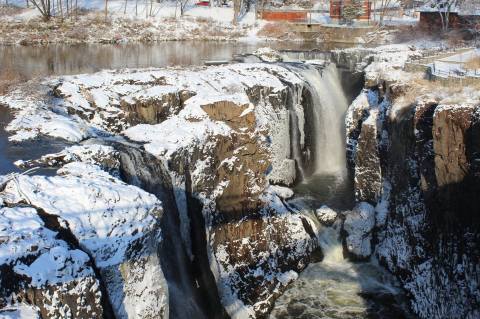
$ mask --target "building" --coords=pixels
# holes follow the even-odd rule
[[[457,29],[462,28],[469,27],[476,24],[480,24],[480,3],[476,0],[467,0],[458,5],[450,9],[449,18],[449,28]],[[437,8],[432,6],[429,2],[423,6],[416,10],[420,15],[420,25],[425,28],[430,29],[442,27],[442,19]]]
[[[343,19],[343,9],[346,5],[350,4],[352,0],[330,0],[330,18],[332,19],[339,20]],[[362,0],[362,13],[358,18],[358,20],[370,20],[372,4],[369,0]]]

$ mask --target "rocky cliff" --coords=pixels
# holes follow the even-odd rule
[[[391,58],[384,54],[366,63],[366,85],[364,91],[352,104],[347,115],[347,139],[349,163],[354,174],[356,198],[375,206],[375,225],[371,242],[375,254],[384,265],[400,279],[411,298],[412,309],[420,318],[478,318],[480,314],[480,272],[479,263],[480,225],[478,216],[480,202],[477,196],[480,183],[477,164],[479,160],[477,131],[480,100],[478,92],[468,87],[459,89],[433,86],[418,75],[402,72],[402,63],[387,64],[389,60],[399,61],[393,52]]]
[[[12,200],[3,202],[8,206],[20,204],[24,195],[30,199],[26,202],[66,221],[69,231],[96,266],[92,280],[98,281],[100,295],[105,297],[106,306],[97,301],[99,313],[107,310],[118,317],[177,317],[216,318],[265,317],[275,299],[309,262],[311,254],[318,246],[308,218],[293,211],[285,204],[285,198],[292,196],[291,190],[271,184],[291,185],[297,180],[298,160],[308,162],[308,149],[312,147],[311,137],[305,135],[305,128],[312,125],[308,117],[311,89],[296,71],[272,64],[241,64],[214,68],[133,70],[116,72],[106,71],[95,74],[49,79],[41,83],[37,95],[21,89],[0,100],[14,111],[15,118],[7,128],[12,132],[11,141],[51,136],[82,144],[35,160],[17,162],[19,167],[52,166],[60,168],[56,176],[43,181],[42,177],[14,177],[23,182]],[[130,255],[122,252],[122,258],[106,263],[103,255],[96,256],[98,242],[89,249],[90,236],[116,236],[103,228],[106,221],[91,223],[91,209],[113,222],[110,210],[122,212],[126,217],[113,223],[123,229],[131,229],[132,221],[126,216],[143,206],[111,208],[107,206],[95,208],[85,197],[85,205],[74,202],[67,205],[77,209],[79,217],[52,205],[60,200],[50,194],[58,191],[68,193],[64,185],[70,183],[70,178],[93,187],[84,193],[93,192],[102,198],[108,194],[107,190],[95,186],[97,175],[109,183],[133,188],[125,199],[138,198],[140,189],[122,183],[135,184],[162,202],[163,214],[153,211],[134,218],[151,220],[153,231],[142,230],[126,236],[131,243],[125,249],[143,257],[130,260]],[[76,230],[76,221],[87,219],[92,230]],[[109,197],[108,203],[123,203],[123,192]],[[140,284],[149,280],[159,283],[148,289],[141,289]],[[4,191],[6,198],[13,190],[14,182],[10,181]],[[145,296],[158,295],[157,301]],[[22,298],[23,303],[38,305]],[[192,300],[186,306],[181,300]]]

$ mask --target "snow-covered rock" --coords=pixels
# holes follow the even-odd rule
[[[96,277],[88,255],[69,241],[57,231],[48,228],[46,218],[38,209],[28,206],[0,207],[0,266],[2,270],[0,274],[0,286],[1,292],[0,305],[4,306],[10,303],[23,302],[36,306],[43,317],[51,318],[68,316],[81,317],[100,317],[104,314],[100,284]],[[26,312],[22,307],[13,311],[18,314]],[[1,315],[6,315],[4,311]]]
[[[215,295],[216,291],[208,285],[217,284],[223,304],[232,317],[242,313],[253,317],[264,315],[282,290],[309,262],[309,255],[318,243],[308,221],[285,207],[282,200],[292,196],[292,190],[278,186],[270,187],[269,182],[291,186],[296,180],[296,165],[291,148],[292,130],[299,145],[305,146],[305,108],[311,106],[305,97],[310,88],[295,69],[272,64],[261,63],[232,65],[204,68],[104,71],[89,75],[65,76],[43,82],[45,92],[56,96],[48,105],[44,100],[28,97],[20,90],[0,99],[0,103],[8,105],[18,117],[7,127],[17,141],[48,134],[75,142],[98,137],[113,141],[112,136],[119,135],[154,156],[151,165],[161,165],[168,172],[176,202],[171,205],[178,208],[179,231],[188,256],[198,258],[202,274],[212,272],[216,278],[208,283],[208,276],[196,276],[197,284]],[[132,301],[142,307],[140,293],[129,295],[126,287],[120,294],[120,282],[131,284],[124,276],[118,281],[117,269],[130,260],[128,252],[135,242],[155,236],[148,229],[150,214],[143,210],[131,216],[132,206],[121,210],[124,219],[140,229],[136,235],[118,242],[113,239],[101,242],[89,239],[88,231],[79,226],[85,222],[90,230],[96,227],[56,206],[60,204],[83,211],[87,209],[77,201],[88,202],[92,212],[85,215],[96,219],[97,204],[109,208],[110,202],[126,203],[139,201],[137,188],[125,197],[125,202],[104,189],[109,182],[113,192],[126,186],[94,164],[109,172],[118,166],[118,156],[108,148],[83,145],[35,161],[20,163],[24,166],[43,165],[64,165],[53,178],[20,177],[21,186],[32,202],[69,223],[70,227],[82,246],[90,252],[106,281],[111,303],[117,314],[124,310],[118,307]],[[130,161],[127,171],[132,172],[129,181],[152,191],[156,189],[149,179],[157,173],[143,167],[134,167],[136,161]],[[61,197],[58,192],[70,193],[62,186],[66,182],[73,183],[78,200]],[[70,129],[51,131],[59,117],[70,125]],[[108,223],[125,224],[114,215],[107,215]],[[18,201],[22,198],[7,185],[7,191]],[[125,178],[124,159],[120,153],[121,176]],[[93,183],[96,187],[86,188],[82,181]],[[157,285],[143,291],[149,296],[151,289],[161,289]],[[150,205],[149,196],[139,198],[147,201],[144,206]],[[87,199],[98,193],[100,200]],[[46,189],[37,194],[33,188]],[[106,251],[115,252],[112,256],[105,256]],[[103,194],[111,200],[104,203]],[[136,178],[145,176],[145,183]],[[159,291],[156,295],[165,296],[165,292]],[[113,268],[114,276],[107,273]]]
[[[49,250],[35,261],[26,265],[19,264],[19,256],[7,254],[9,259],[1,263],[16,263],[14,271],[32,278],[32,284],[42,289],[48,283],[55,284],[60,270],[65,269],[67,278],[62,281],[68,282],[78,277],[93,277],[94,282],[98,284],[93,271],[85,265],[92,261],[99,270],[111,305],[116,316],[122,318],[166,316],[168,312],[168,292],[156,250],[161,240],[160,223],[162,208],[160,201],[156,197],[137,188],[124,183],[94,165],[78,162],[73,162],[63,166],[58,172],[59,176],[50,177],[38,176],[18,176],[7,184],[0,196],[9,205],[20,205],[26,203],[29,216],[20,218],[20,222],[37,217],[36,227],[42,227],[38,215],[42,216],[56,232],[67,234],[68,238],[79,247],[70,253],[67,246]],[[53,246],[37,239],[30,244],[37,247],[32,251]],[[4,221],[10,225],[15,219],[11,216],[7,216]],[[11,226],[12,232],[22,228],[20,224]],[[49,229],[44,231],[53,238],[56,234]]]
[[[254,53],[252,54],[257,56],[262,60],[266,62],[281,62],[283,59],[282,55],[279,52],[268,47],[262,47],[264,48],[260,48],[253,52]]]
[[[365,202],[361,202],[356,205],[352,211],[347,213],[344,223],[344,229],[347,234],[345,239],[347,251],[355,258],[364,259],[369,257],[372,253],[372,247],[371,243],[372,237],[372,230],[375,225],[375,210],[373,206]]]
[[[480,315],[477,306],[479,299],[478,279],[480,275],[478,267],[480,230],[477,219],[472,212],[480,210],[480,202],[477,195],[480,190],[477,139],[479,135],[480,119],[478,107],[480,100],[477,90],[467,86],[457,89],[413,81],[418,75],[405,73],[401,69],[405,59],[398,50],[370,60],[371,67],[367,67],[367,88],[347,112],[347,144],[349,148],[349,163],[354,171],[367,172],[366,167],[373,168],[362,183],[355,183],[356,194],[375,194],[367,197],[370,203],[375,204],[375,253],[381,263],[397,276],[411,296],[412,309],[421,318],[476,318]],[[365,243],[372,237],[368,234],[362,238],[356,237],[356,247],[371,247]],[[360,131],[370,126],[371,136],[364,135],[363,147],[359,141]],[[363,158],[357,154],[361,148],[369,149],[368,145],[372,146]],[[393,58],[391,67],[383,68],[389,64],[389,58]],[[418,92],[417,96],[412,96],[412,92]]]
[[[290,128],[287,97],[290,93],[295,99],[300,98],[304,83],[300,76],[292,71],[280,66],[271,64],[237,64],[233,65],[206,68],[105,71],[90,75],[67,76],[53,79],[43,82],[43,93],[53,93],[57,98],[53,104],[48,104],[42,97],[32,98],[28,90],[19,89],[6,96],[0,97],[0,102],[14,110],[15,119],[7,126],[7,130],[14,133],[9,139],[17,141],[34,138],[40,135],[46,135],[65,139],[74,142],[78,142],[87,138],[112,134],[117,134],[138,124],[138,129],[126,130],[126,136],[149,143],[149,139],[141,138],[141,129],[155,129],[155,125],[164,124],[158,128],[179,131],[163,142],[148,148],[152,153],[167,152],[169,147],[175,146],[177,142],[188,143],[188,133],[194,139],[201,139],[203,130],[213,133],[228,133],[226,127],[213,117],[214,123],[208,122],[207,109],[209,104],[226,101],[241,105],[252,104],[247,111],[254,113],[256,118],[255,128],[265,132],[271,152],[271,169],[268,175],[274,182],[290,185],[295,181],[295,164],[290,153]],[[295,100],[293,107],[300,107],[301,102]],[[291,88],[298,92],[290,92]]]
[[[110,146],[95,144],[86,145],[72,146],[65,149],[58,153],[45,155],[38,159],[30,160],[26,161],[20,160],[14,163],[17,166],[23,169],[26,169],[34,167],[57,167],[59,168],[66,164],[73,162],[80,162],[99,165],[102,169],[116,175],[120,165],[118,158],[120,154]]]
[[[0,319],[39,319],[41,318],[39,310],[37,307],[24,304],[17,304],[9,306],[0,309]]]
[[[315,211],[315,213],[317,217],[322,224],[326,226],[331,226],[335,221],[337,217],[337,212],[326,205],[323,205]]]

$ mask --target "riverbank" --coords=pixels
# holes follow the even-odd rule
[[[109,43],[179,41],[199,40],[206,41],[233,41],[250,42],[274,40],[298,41],[302,39],[287,26],[282,27],[277,23],[269,23],[263,20],[257,20],[253,9],[244,13],[237,23],[233,23],[233,7],[207,7],[189,6],[183,15],[179,14],[178,9],[170,3],[164,5],[156,3],[147,13],[141,5],[137,9],[130,4],[125,8],[121,2],[115,1],[109,7],[108,15],[101,9],[96,7],[88,8],[83,7],[71,12],[69,16],[57,14],[48,21],[44,20],[36,9],[7,6],[0,6],[0,45],[12,45],[16,44],[27,45],[96,43]]]

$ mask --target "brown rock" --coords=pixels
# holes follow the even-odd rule
[[[433,123],[433,145],[435,156],[435,172],[437,183],[439,187],[449,184],[461,182],[468,173],[469,169],[469,165],[466,153],[466,142],[465,144],[466,133],[471,124],[472,115],[475,109],[469,106],[438,106],[435,112]]]
[[[356,198],[359,201],[363,201],[373,203],[377,202],[381,190],[382,182],[382,178],[380,162],[378,139],[377,117],[378,115],[377,111],[371,111],[369,117],[362,124],[361,132],[359,137],[355,159],[355,174],[354,178]]]

